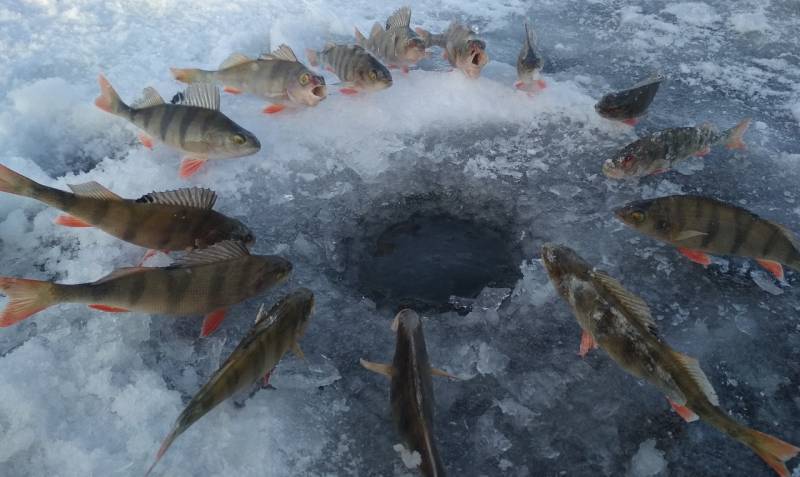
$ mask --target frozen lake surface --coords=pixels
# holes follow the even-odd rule
[[[564,242],[648,301],[664,338],[677,350],[697,358],[719,394],[721,406],[741,422],[795,444],[800,444],[800,275],[788,269],[785,283],[776,283],[752,261],[718,258],[707,270],[615,221],[610,210],[631,200],[677,193],[702,193],[733,202],[800,232],[800,5],[794,0],[716,0],[689,2],[591,0],[503,1],[452,0],[412,2],[412,25],[439,32],[454,18],[474,26],[487,42],[490,62],[477,82],[449,69],[438,53],[387,90],[351,99],[335,91],[316,108],[268,117],[260,113],[265,103],[253,97],[223,95],[222,110],[261,139],[263,149],[256,156],[214,163],[188,182],[178,179],[179,154],[161,145],[151,152],[138,143],[132,126],[95,108],[97,73],[104,72],[126,101],[150,84],[167,97],[184,88],[170,78],[169,66],[214,68],[234,50],[254,55],[285,42],[298,53],[330,40],[351,42],[353,26],[365,31],[403,4],[365,1],[135,1],[21,0],[0,5],[0,163],[51,186],[96,180],[126,198],[196,184],[218,192],[217,210],[244,220],[258,236],[254,252],[281,254],[293,262],[295,272],[287,285],[231,309],[221,328],[208,339],[198,339],[201,318],[101,313],[78,305],[58,305],[0,333],[0,471],[5,476],[107,476],[143,474],[177,415],[250,327],[259,307],[302,285],[316,292],[317,306],[302,344],[307,362],[288,355],[278,367],[269,388],[225,402],[182,435],[156,469],[156,475],[319,476],[412,476],[393,447],[399,440],[389,414],[388,381],[359,367],[358,358],[389,362],[395,346],[389,323],[399,305],[414,305],[422,313],[431,363],[458,376],[460,381],[435,380],[437,440],[450,475],[772,476],[772,471],[748,449],[701,422],[684,424],[657,390],[622,372],[602,351],[578,358],[579,328],[566,303],[557,297],[537,256],[543,241]],[[135,264],[144,251],[92,229],[68,229],[51,224],[58,211],[22,197],[0,196],[0,269],[4,275],[77,283],[95,280],[116,268]],[[632,183],[607,180],[600,171],[603,160],[641,134],[708,121],[727,129],[744,117],[753,117],[744,153],[719,149],[674,171]],[[634,129],[599,118],[592,106],[603,93],[628,86],[656,71],[667,77],[644,120]],[[546,90],[532,99],[512,88],[525,18],[535,26],[545,61]],[[800,477],[797,459],[788,465]]]

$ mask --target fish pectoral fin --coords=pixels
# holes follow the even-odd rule
[[[707,155],[711,152],[711,148],[708,146],[706,146],[701,149],[693,154],[694,156],[698,157],[702,157]]]
[[[582,333],[579,351],[579,356],[584,357],[588,354],[591,349],[597,349],[598,345],[591,334],[584,330],[583,329]]]
[[[303,360],[305,360],[305,356],[298,342],[295,342],[292,346],[291,350],[297,357]]]
[[[708,233],[702,232],[695,230],[685,230],[675,234],[671,239],[675,241],[680,241],[685,240],[696,237],[709,235]]]
[[[639,123],[639,119],[637,118],[629,118],[622,121],[625,124],[629,126],[634,126],[638,124]]]
[[[687,422],[693,422],[698,420],[700,417],[688,408],[677,403],[668,398],[667,398],[671,406],[676,412],[679,415]]]
[[[234,95],[242,94],[242,90],[234,87],[232,87],[227,86],[223,88],[223,91],[230,94],[236,94]]]
[[[689,259],[693,262],[705,266],[703,267],[710,265],[711,261],[710,256],[703,252],[680,247],[679,246],[678,251]]]
[[[152,138],[146,134],[141,132],[139,133],[138,134],[138,138],[142,144],[144,146],[148,149],[152,150],[154,146],[154,142]]]
[[[208,314],[205,318],[202,324],[201,331],[201,336],[206,337],[215,331],[220,325],[224,319],[226,315],[226,309],[222,308],[214,311]]]
[[[779,263],[774,261],[762,259],[755,260],[765,269],[773,275],[777,279],[781,281],[784,279],[784,273],[782,265]]]
[[[371,362],[360,358],[360,364],[365,368],[376,373],[384,375],[388,377],[392,377],[395,371],[393,366],[391,364],[379,363]]]
[[[192,176],[198,172],[205,164],[208,159],[207,157],[199,156],[186,156],[181,163],[179,170],[179,176],[182,178],[187,178]]]
[[[341,87],[340,92],[345,95],[350,95],[350,96],[359,94],[358,93],[358,90],[357,90],[353,88],[349,88],[345,87],[347,88],[342,88]]]
[[[275,114],[280,112],[287,108],[286,107],[286,106],[282,104],[271,104],[263,109],[262,112],[265,114]]]
[[[441,369],[433,367],[430,368],[431,375],[435,376],[444,377],[449,379],[458,380],[456,376]]]
[[[54,221],[55,224],[70,227],[79,227],[77,228],[86,227],[94,227],[87,222],[83,220],[68,214],[59,214]]]
[[[105,305],[99,304],[90,304],[89,307],[96,310],[113,313],[118,313],[129,312],[130,310],[124,308]]]

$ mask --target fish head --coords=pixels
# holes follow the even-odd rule
[[[251,256],[255,261],[256,268],[251,273],[250,279],[245,286],[249,286],[252,294],[255,295],[260,293],[267,289],[283,282],[287,280],[293,269],[293,265],[287,260],[278,256],[260,256],[255,255]]]
[[[412,334],[421,327],[421,322],[417,313],[410,309],[402,309],[395,317],[391,325],[391,329],[396,333],[400,333],[408,335]]]
[[[304,70],[293,81],[289,81],[289,85],[287,89],[287,93],[289,97],[293,102],[309,106],[314,106],[326,98],[327,94],[325,78],[308,70]]]
[[[363,65],[356,70],[356,82],[364,91],[376,91],[388,88],[393,84],[392,75],[388,69],[374,57],[370,56],[368,61],[361,64]]]
[[[662,201],[651,199],[645,200],[635,201],[614,210],[614,214],[616,218],[628,226],[635,229],[639,232],[653,237],[662,238],[669,238],[672,234],[673,224],[668,208],[661,206]]]
[[[419,37],[415,35],[415,36],[406,40],[403,55],[402,53],[402,58],[408,62],[408,63],[415,64],[426,57],[426,49],[425,42]]]
[[[638,141],[624,148],[613,157],[608,159],[603,163],[602,170],[607,177],[615,179],[621,179],[631,177],[640,177],[648,174],[644,166],[646,162],[641,159],[646,156],[646,152],[640,147]]]
[[[575,251],[568,247],[563,245],[552,243],[544,243],[541,248],[541,259],[546,269],[551,280],[559,291],[565,280],[572,276],[582,277],[586,277],[592,266],[580,257]]]
[[[474,79],[478,78],[482,69],[488,62],[488,55],[485,50],[486,46],[485,42],[479,39],[474,38],[467,40],[463,50],[463,54],[458,57],[456,61],[456,67],[463,71],[468,77]]]
[[[252,133],[230,121],[215,127],[210,127],[205,134],[205,141],[209,145],[210,157],[219,158],[230,158],[246,156],[254,154],[260,150],[261,146],[259,139]]]

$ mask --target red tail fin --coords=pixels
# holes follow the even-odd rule
[[[754,430],[750,430],[750,446],[780,477],[790,477],[790,473],[784,463],[800,453],[800,448],[794,446],[772,436]]]
[[[8,296],[9,301],[6,307],[0,314],[0,327],[7,327],[17,323],[42,310],[56,303],[53,293],[54,285],[50,282],[7,277],[0,277],[0,290]]]
[[[35,188],[38,184],[24,176],[12,170],[5,166],[0,165],[0,191],[25,196],[30,196]]]
[[[95,105],[102,110],[113,114],[117,114],[129,108],[121,99],[104,75],[98,75],[98,81],[101,91],[99,96],[95,99]]]
[[[144,477],[148,477],[157,464],[166,452],[172,443],[179,434],[175,428],[170,433],[164,440],[156,456],[155,460],[146,473]]]
[[[743,139],[743,135],[747,130],[751,122],[751,118],[746,118],[730,130],[725,146],[729,149],[746,149],[746,145]]]

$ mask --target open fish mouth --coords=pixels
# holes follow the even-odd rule
[[[320,85],[313,87],[311,90],[312,95],[320,99],[320,100],[326,98],[327,94],[326,87],[325,85]]]

